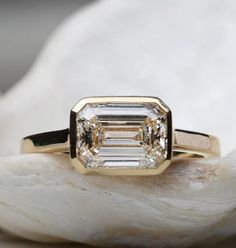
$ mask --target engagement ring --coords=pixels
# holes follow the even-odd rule
[[[182,130],[172,128],[172,121],[171,112],[167,105],[159,99],[155,97],[123,96],[125,97],[93,97],[85,98],[78,102],[71,111],[70,118],[70,127],[67,129],[38,134],[23,138],[23,145],[22,149],[23,153],[62,153],[69,154],[72,163],[74,167],[84,174],[115,175],[126,175],[130,176],[143,175],[156,175],[162,173],[170,164],[173,159],[178,158],[192,158],[220,156],[220,148],[218,139],[214,136],[202,133]]]

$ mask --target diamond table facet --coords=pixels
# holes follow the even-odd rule
[[[156,104],[152,103],[118,102],[106,102],[102,103],[87,103],[77,114],[76,120],[77,136],[77,157],[85,168],[143,168],[156,168],[167,158],[168,148],[168,120],[166,111]]]

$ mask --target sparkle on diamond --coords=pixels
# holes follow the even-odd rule
[[[97,167],[112,168],[116,167],[123,168],[151,168],[156,167],[166,159],[167,155],[167,116],[165,112],[160,110],[159,106],[148,103],[144,104],[130,103],[99,103],[95,104],[88,104],[77,114],[77,141],[78,157],[85,166],[90,168]]]

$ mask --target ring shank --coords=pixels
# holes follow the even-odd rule
[[[176,158],[184,158],[205,157],[213,157],[220,156],[220,147],[219,140],[217,137],[210,135],[202,133],[177,129],[175,129],[174,134],[173,157]]]
[[[42,133],[37,134],[25,137],[22,141],[22,153],[64,153],[69,152],[69,129],[65,129],[61,130]]]
[[[208,157],[214,157],[220,155],[220,147],[218,138],[214,136],[202,133],[195,132],[177,129],[175,129],[173,133],[174,133],[173,146],[173,158],[185,158]],[[68,153],[70,144],[69,139],[69,129],[62,130],[37,134],[25,137],[22,143],[22,153]]]

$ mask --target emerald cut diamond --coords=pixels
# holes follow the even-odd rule
[[[151,169],[158,168],[170,155],[170,124],[170,114],[169,110],[163,103],[159,104],[156,100],[151,101],[152,98],[148,98],[147,102],[134,101],[138,97],[130,97],[124,98],[114,97],[111,99],[105,97],[103,102],[100,98],[94,98],[99,100],[90,102],[88,101],[77,111],[75,116],[76,126],[75,124],[76,139],[75,143],[76,147],[76,156],[85,169],[96,169],[100,168],[107,169]]]

